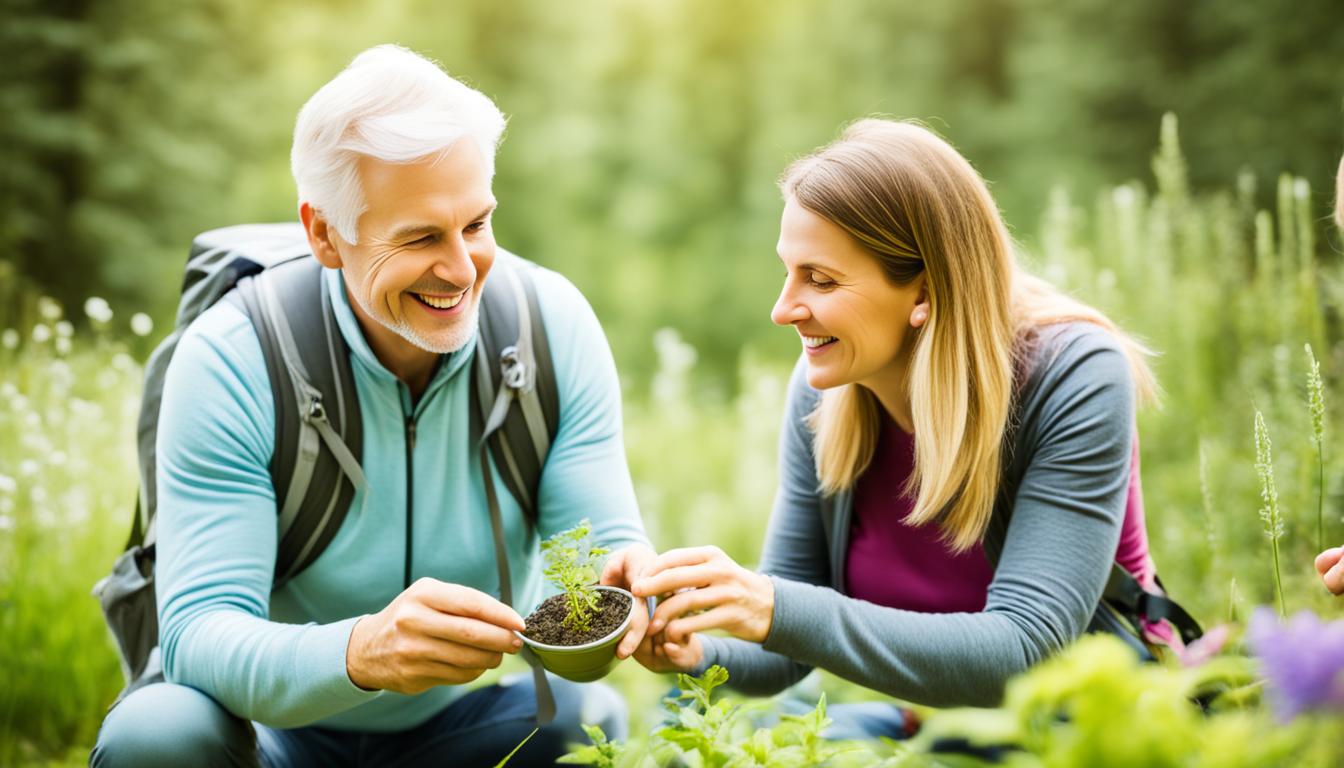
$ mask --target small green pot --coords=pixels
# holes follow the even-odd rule
[[[532,640],[519,632],[515,632],[522,640],[528,649],[538,657],[546,670],[575,682],[590,682],[604,677],[619,661],[615,654],[618,643],[624,636],[630,625],[637,602],[629,592],[621,588],[609,586],[599,586],[595,589],[615,592],[625,595],[630,599],[631,611],[620,626],[604,637],[587,643],[571,646],[550,645]]]

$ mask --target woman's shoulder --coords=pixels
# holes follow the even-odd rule
[[[1033,379],[1052,379],[1070,373],[1081,363],[1098,358],[1116,365],[1120,369],[1128,371],[1128,359],[1121,339],[1114,331],[1092,322],[1070,321],[1039,326],[1028,331],[1019,339],[1017,347],[1018,366],[1024,383],[1028,383]]]
[[[1067,322],[1041,326],[1031,330],[1020,339],[1017,352],[1018,382],[1016,397],[1019,420],[1030,418],[1051,403],[1080,405],[1085,402],[1095,402],[1097,407],[1112,407],[1114,397],[1095,397],[1099,392],[1111,392],[1132,404],[1133,384],[1131,365],[1120,337],[1113,331],[1092,322]]]

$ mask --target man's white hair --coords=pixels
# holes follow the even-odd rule
[[[495,152],[505,127],[505,117],[488,97],[448,75],[438,64],[399,45],[376,46],[359,54],[343,71],[317,91],[299,111],[291,154],[291,169],[297,185],[299,203],[309,202],[346,242],[358,243],[357,220],[367,207],[356,168],[360,155],[390,162],[411,162],[449,150],[461,137],[472,137],[483,153],[488,175],[493,178]]]

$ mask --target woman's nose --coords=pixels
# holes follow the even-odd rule
[[[810,315],[806,306],[794,297],[786,283],[771,312],[771,320],[776,324],[782,326],[788,326],[805,319]]]

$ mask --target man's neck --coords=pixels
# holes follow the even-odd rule
[[[408,387],[413,402],[417,401],[429,385],[441,356],[436,353],[419,348],[366,314],[347,288],[347,298],[369,347],[379,362]]]

